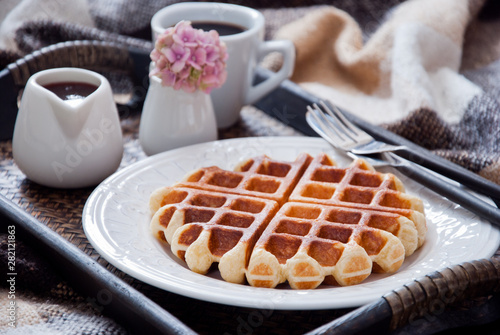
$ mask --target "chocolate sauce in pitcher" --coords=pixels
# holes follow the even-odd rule
[[[43,87],[51,91],[57,95],[61,99],[65,101],[69,100],[71,101],[78,100],[82,100],[97,90],[98,86],[91,84],[79,82],[59,82],[55,83],[51,83],[43,86]]]

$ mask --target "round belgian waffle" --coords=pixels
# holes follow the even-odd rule
[[[295,289],[313,289],[323,283],[346,285],[359,284],[373,272],[391,273],[397,271],[406,257],[410,255],[424,242],[426,229],[421,200],[404,193],[404,186],[394,175],[379,173],[363,160],[356,160],[348,168],[339,168],[324,152],[313,158],[304,152],[293,162],[276,161],[266,156],[251,158],[237,165],[234,172],[214,166],[201,168],[189,173],[176,186],[160,188],[150,196],[150,208],[152,213],[151,228],[156,237],[169,243],[174,254],[185,261],[191,270],[205,274],[214,262],[218,262],[222,278],[233,283],[244,283],[245,276],[252,286],[274,287],[286,281]],[[234,208],[233,203],[254,203],[243,208]],[[354,188],[359,196],[346,196]],[[416,223],[408,218],[419,217]],[[275,208],[282,207],[275,216]],[[389,196],[393,200],[384,202]]]

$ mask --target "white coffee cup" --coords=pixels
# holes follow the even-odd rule
[[[232,4],[197,2],[186,2],[171,5],[160,10],[152,17],[151,24],[154,39],[167,28],[173,26],[181,20],[191,21],[194,25],[198,22],[211,22],[239,26],[243,28],[242,32],[230,35],[220,36],[221,40],[225,42],[229,57],[227,61],[227,79],[223,86],[212,91],[211,95],[214,106],[218,128],[226,128],[237,122],[242,106],[254,103],[277,87],[280,83],[292,75],[295,59],[295,50],[292,42],[287,40],[277,41],[264,41],[265,20],[261,12],[251,8]],[[279,52],[283,54],[283,64],[281,69],[259,84],[253,85],[255,70],[258,62],[267,54],[272,52]]]
[[[110,84],[106,78],[96,72],[77,68],[54,68],[38,72],[31,76],[25,87],[15,125],[12,146],[14,160],[22,172],[31,180],[42,185],[59,188],[78,188],[96,185],[111,174],[119,167],[123,153],[122,131]],[[69,94],[62,98],[69,86],[76,87],[75,83],[89,86],[89,91],[85,95]],[[53,85],[59,86],[58,96]]]

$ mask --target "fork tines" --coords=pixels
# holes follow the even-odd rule
[[[349,121],[346,118],[338,108],[334,107],[330,108],[322,101],[320,102],[321,108],[317,103],[307,107],[308,113],[314,118],[316,126],[325,134],[332,145],[345,150],[360,144],[371,140],[367,134],[361,131]]]

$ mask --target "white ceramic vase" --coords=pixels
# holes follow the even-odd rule
[[[145,100],[140,123],[139,134],[139,141],[145,153],[150,155],[185,146],[198,143],[217,140],[217,126],[213,106],[210,95],[198,90],[192,93],[181,90],[176,90],[171,87],[162,85],[158,77],[152,76],[150,80],[150,85]]]

